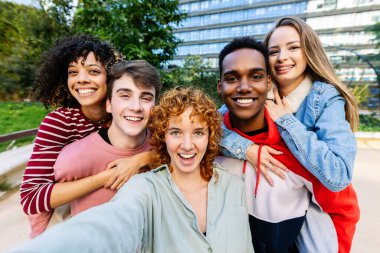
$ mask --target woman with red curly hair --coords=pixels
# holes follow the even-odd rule
[[[84,250],[88,252],[237,252],[253,252],[243,182],[236,176],[229,174],[213,162],[218,152],[218,144],[222,133],[220,127],[221,119],[214,102],[202,91],[192,88],[177,88],[163,93],[159,105],[153,108],[149,129],[151,133],[151,145],[157,150],[151,162],[156,169],[133,177],[122,187],[110,202],[90,209],[57,226],[23,245],[13,252],[22,252],[23,250],[43,252],[79,252]]]

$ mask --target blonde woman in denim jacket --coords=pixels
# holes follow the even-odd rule
[[[275,26],[268,34],[264,42],[269,50],[269,63],[271,73],[278,85],[278,90],[274,89],[274,101],[268,100],[266,106],[280,133],[293,155],[326,187],[332,191],[340,191],[349,185],[352,179],[353,167],[357,148],[354,133],[358,125],[358,112],[355,100],[344,85],[338,80],[316,33],[303,20],[293,17],[286,17],[279,20]],[[313,205],[309,208],[306,218],[306,225],[302,230],[298,242],[299,252],[343,252],[335,245],[337,238],[330,219],[317,206]],[[223,127],[224,137],[221,142],[222,151],[224,155],[247,160],[257,169],[257,163],[258,145]],[[283,177],[286,168],[273,157],[279,152],[264,146],[262,150],[261,163],[261,172],[268,182],[272,182],[270,174],[276,174]],[[222,114],[226,110],[223,106],[221,110]]]

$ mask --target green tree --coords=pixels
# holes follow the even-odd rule
[[[174,56],[176,47],[179,41],[173,34],[173,26],[177,24],[186,16],[178,10],[178,1],[156,0],[126,0],[122,1],[106,0],[80,0],[73,20],[73,29],[78,33],[88,33],[96,35],[111,42],[125,55],[127,59],[144,59],[157,66],[170,59]]]
[[[221,102],[217,93],[217,89],[218,73],[211,66],[210,62],[204,62],[201,56],[197,55],[190,55],[185,58],[183,67],[175,66],[170,69],[170,70],[163,74],[163,79],[164,89],[168,89],[177,86],[195,86],[200,88],[213,98],[219,106]]]
[[[17,100],[27,97],[31,91],[35,73],[39,66],[42,53],[47,48],[49,48],[56,38],[67,33],[69,30],[66,24],[60,23],[55,19],[44,9],[1,1],[0,4],[0,34],[7,39],[1,44],[0,51],[0,100]]]

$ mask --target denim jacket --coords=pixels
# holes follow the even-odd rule
[[[345,118],[345,101],[333,85],[325,83],[316,80],[313,84],[309,93],[305,98],[294,115],[287,114],[278,119],[276,122],[278,129],[283,139],[292,153],[302,164],[307,169],[326,187],[333,191],[338,191],[342,190],[349,185],[352,179],[354,160],[357,149],[355,135],[351,130],[349,123]],[[240,159],[246,159],[246,151],[252,142],[229,130],[223,124],[224,135],[220,144],[223,155]],[[227,109],[224,105],[220,110],[221,113],[225,113]]]

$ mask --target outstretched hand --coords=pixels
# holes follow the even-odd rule
[[[288,172],[288,168],[271,155],[278,155],[283,153],[268,146],[264,145],[261,149],[261,157],[260,170],[262,174],[271,186],[273,186],[273,181],[269,173],[269,169],[278,176],[283,179],[285,179],[285,174],[282,172]],[[256,171],[258,170],[258,155],[259,145],[253,144],[247,149],[246,156],[248,161],[252,164]]]
[[[270,100],[266,100],[265,106],[269,114],[273,121],[275,121],[282,117],[283,115],[288,114],[292,114],[292,110],[285,96],[281,99],[277,88],[273,88],[274,98],[274,102]]]

